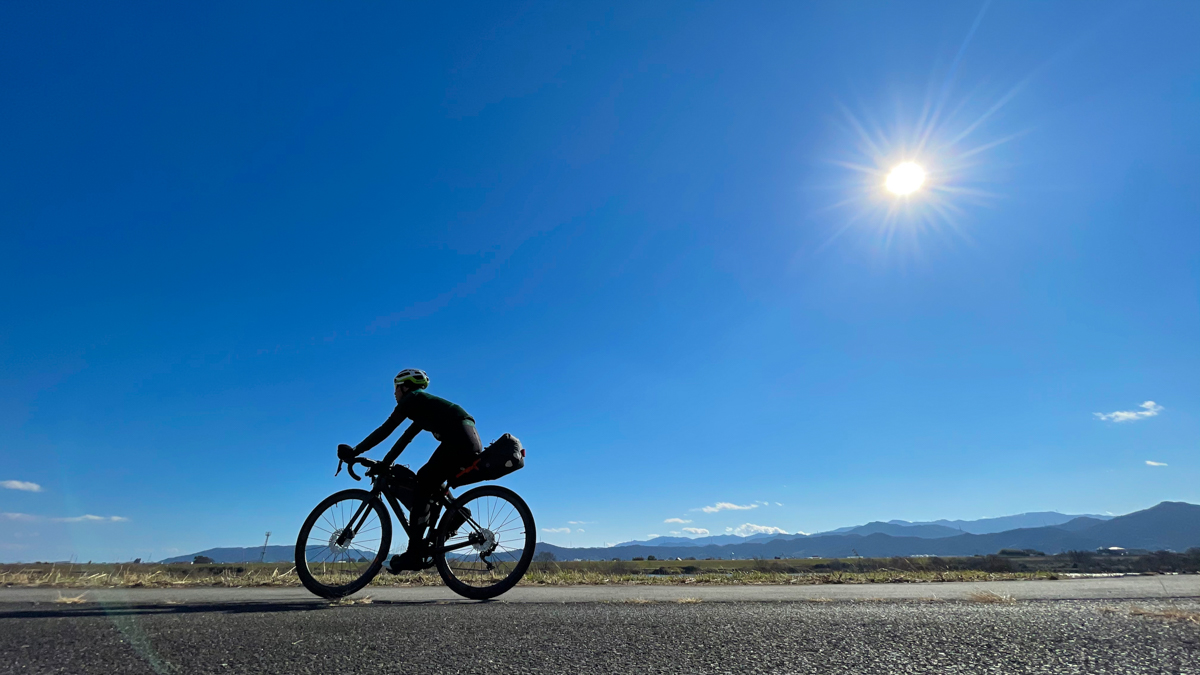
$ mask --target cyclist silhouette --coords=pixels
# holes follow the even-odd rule
[[[417,473],[416,501],[412,506],[412,526],[418,536],[410,538],[407,550],[401,555],[393,556],[388,569],[394,573],[406,570],[419,570],[427,567],[427,529],[431,527],[430,518],[435,494],[442,484],[476,462],[480,457],[482,446],[473,418],[460,406],[425,391],[430,381],[426,373],[417,369],[404,369],[394,377],[396,407],[385,421],[356,446],[340,445],[338,452],[339,460],[348,461],[372,449],[394,432],[406,418],[412,421],[377,467],[390,467],[411,441],[422,431],[429,431],[440,443],[427,462]]]

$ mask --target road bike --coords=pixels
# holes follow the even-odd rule
[[[365,466],[372,481],[371,490],[349,489],[334,493],[317,505],[301,526],[295,549],[296,571],[306,589],[324,598],[339,598],[353,594],[368,585],[381,570],[391,551],[392,522],[384,503],[389,505],[410,539],[425,535],[411,524],[402,503],[411,502],[415,492],[415,474],[405,466],[380,467],[378,462],[356,457],[347,464],[351,477],[360,480],[353,467],[357,464]],[[456,593],[470,599],[489,599],[508,591],[525,575],[534,554],[536,530],[532,513],[522,498],[510,489],[497,485],[481,485],[468,490],[456,498],[445,483],[436,496],[429,523],[436,523],[430,534],[426,567],[435,566],[444,583]]]

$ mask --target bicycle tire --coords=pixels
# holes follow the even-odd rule
[[[520,518],[524,530],[521,555],[513,564],[508,574],[493,584],[479,586],[470,584],[460,578],[453,567],[460,567],[458,560],[464,555],[451,553],[458,558],[447,559],[447,552],[443,550],[447,540],[456,535],[448,530],[455,525],[453,515],[456,511],[449,508],[439,522],[436,532],[434,561],[440,576],[449,588],[456,593],[469,599],[483,600],[495,597],[511,589],[525,574],[534,555],[536,543],[536,529],[532,512],[522,498],[510,489],[496,485],[485,485],[470,490],[456,499],[457,504],[466,506],[482,498],[489,497],[508,503]],[[482,511],[473,515],[478,523],[485,519]],[[474,529],[472,525],[465,524],[458,528]],[[493,525],[480,522],[481,526],[486,529]]]
[[[379,498],[366,490],[348,489],[330,495],[317,505],[305,520],[298,535],[295,551],[296,572],[305,588],[316,595],[327,598],[339,598],[353,594],[370,583],[379,572],[390,550],[392,524],[387,510]],[[310,534],[317,523],[330,508],[340,502],[350,500],[366,501],[380,521],[379,547],[374,558],[359,576],[344,584],[330,585],[319,581],[309,567],[309,549],[314,548],[310,543]],[[331,564],[343,564],[335,559]]]

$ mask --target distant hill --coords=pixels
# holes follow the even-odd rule
[[[777,534],[757,534],[744,537],[735,535],[720,535],[688,538],[690,537],[679,537],[661,536],[642,541],[637,540],[616,544],[615,547],[636,546],[664,546],[669,545],[682,546],[724,545],[760,541],[766,541],[777,538],[784,537],[807,536],[805,535],[789,535]]]
[[[906,535],[897,530],[884,530],[879,528],[860,531],[860,528],[876,525],[887,525],[907,528],[933,526],[949,528],[956,534],[988,534],[1015,529],[1062,525],[1079,518],[1090,518],[1098,521],[1107,520],[1113,517],[1106,515],[1074,515],[1055,512],[1031,512],[1014,515],[973,520],[950,520],[922,521],[890,520],[885,523],[873,522],[866,525],[842,527],[817,534],[844,534],[858,531],[862,535],[876,532],[893,533],[897,536],[921,536],[930,538],[926,535],[918,535],[913,531]]]
[[[1056,526],[1055,527],[1069,531],[1074,532],[1082,531],[1106,521],[1087,516],[1081,516]]]
[[[1060,525],[1082,516],[1100,520],[1108,520],[1113,516],[1089,514],[1071,515],[1052,511],[1050,512],[1031,512],[1008,516],[970,520],[942,520],[918,522],[894,521],[889,523],[909,526],[930,525],[940,525],[971,534],[989,534],[1018,529],[1024,529]]]
[[[942,525],[932,524],[919,525],[915,524],[902,525],[875,521],[864,525],[855,527],[844,531],[845,534],[853,534],[866,535],[879,533],[903,537],[938,538],[962,535],[963,531]]]
[[[214,548],[186,555],[165,559],[160,562],[164,563],[191,563],[196,556],[206,556],[219,563],[259,562],[262,551],[262,546],[255,547],[236,547]],[[265,562],[286,562],[294,560],[295,547],[291,545],[275,545],[267,547]]]
[[[1099,542],[1098,546],[1120,546],[1125,548],[1170,549],[1181,551],[1193,546],[1200,546],[1200,506],[1182,502],[1163,502],[1151,508],[1122,516],[1100,523],[1081,531],[1080,534],[1093,538]]]
[[[549,551],[561,560],[602,560],[654,556],[660,559],[685,558],[757,558],[847,557],[857,554],[868,557],[912,556],[917,555],[964,556],[993,554],[1004,548],[1040,550],[1052,554],[1072,550],[1093,550],[1102,547],[1184,550],[1200,546],[1200,506],[1181,502],[1163,502],[1151,508],[1117,517],[1063,516],[1054,525],[1011,529],[999,532],[946,534],[950,526],[933,523],[903,525],[877,522],[850,529],[857,530],[809,535],[757,535],[747,538],[725,535],[665,543],[663,537],[604,548],[567,548],[541,542],[537,546],[539,551]],[[204,555],[220,563],[257,562],[262,551],[261,547],[216,548],[167,559],[162,562],[191,562],[196,555]],[[293,560],[293,546],[268,546],[266,558],[267,562],[287,562]],[[1041,519],[1048,514],[1021,514]],[[968,521],[939,521],[949,523]]]

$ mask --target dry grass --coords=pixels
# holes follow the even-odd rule
[[[81,594],[77,596],[64,596],[60,594],[53,602],[59,604],[81,604],[87,602],[85,595],[87,594]]]
[[[1000,603],[1011,603],[1015,601],[1012,595],[1001,594],[986,590],[974,592],[968,595],[968,599],[973,602],[982,603],[989,603],[993,604]]]
[[[703,601],[700,597],[685,597],[683,598],[678,598],[675,602],[679,604],[697,604]]]
[[[67,588],[113,588],[251,587],[295,587],[301,585],[293,565],[244,563],[203,565],[176,564],[106,565],[97,564],[29,565],[0,565],[0,586]],[[622,585],[786,585],[917,583],[960,581],[994,581],[1048,578],[1044,573],[992,573],[972,570],[946,572],[881,570],[866,572],[839,572],[794,574],[745,568],[707,569],[693,575],[671,574],[653,576],[634,573],[615,562],[608,570],[599,564],[584,569],[555,565],[541,565],[529,570],[520,583],[525,586]],[[440,576],[432,571],[398,574],[380,573],[371,583],[371,587],[414,587],[443,585]]]
[[[1149,609],[1138,607],[1133,607],[1130,611],[1130,616],[1135,616],[1187,623],[1200,625],[1200,611],[1189,610],[1178,608],[1172,608],[1157,610]]]

